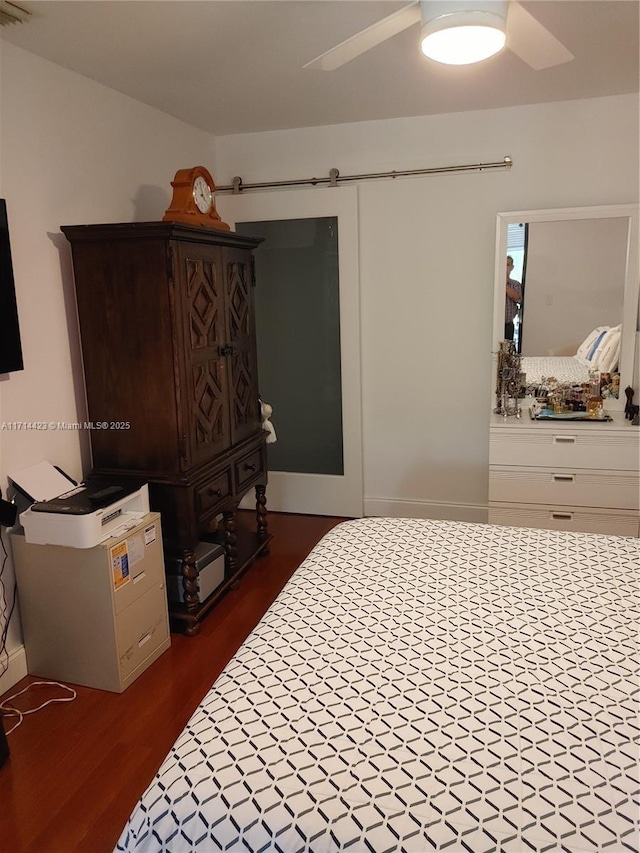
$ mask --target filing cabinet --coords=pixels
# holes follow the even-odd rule
[[[21,531],[10,534],[29,675],[121,693],[152,664],[170,645],[168,613],[160,515],[149,512],[132,528],[89,549],[27,543]]]

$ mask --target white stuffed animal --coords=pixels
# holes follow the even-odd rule
[[[273,425],[270,420],[273,410],[271,405],[260,400],[262,421],[262,429],[268,433],[266,440],[267,444],[276,442],[277,440],[276,433]]]

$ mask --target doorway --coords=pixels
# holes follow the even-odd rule
[[[517,352],[521,354],[523,339],[525,298],[524,300],[527,258],[528,238],[528,223],[513,223],[507,225],[507,253],[513,261],[512,277],[521,284],[522,299],[519,304],[517,313],[514,318],[514,342]]]
[[[224,197],[216,204],[224,219],[239,233],[265,237],[256,251],[256,328],[261,399],[273,406],[272,420],[278,441],[267,445],[269,475],[268,504],[272,511],[360,517],[363,504],[360,373],[359,293],[357,229],[357,191],[356,187],[279,191]]]

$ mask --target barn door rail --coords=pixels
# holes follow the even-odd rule
[[[380,179],[394,179],[400,177],[418,176],[450,173],[477,172],[501,169],[510,169],[513,163],[511,157],[505,156],[502,161],[427,168],[351,175],[340,175],[339,170],[334,168],[330,170],[328,177],[249,183],[244,183],[242,178],[238,176],[234,177],[232,184],[224,186],[217,186],[215,192],[220,193],[230,193],[237,194],[247,191],[276,188],[325,185],[336,186],[341,183]]]

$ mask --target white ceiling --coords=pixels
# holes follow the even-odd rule
[[[508,50],[476,66],[446,67],[425,59],[418,50],[419,26],[412,27],[332,73],[302,68],[304,63],[407,3],[384,0],[32,0],[14,0],[33,13],[29,22],[0,28],[1,38],[207,131],[219,135],[481,109],[637,92],[639,77],[639,0],[523,0],[522,4],[574,54],[575,59],[566,65],[535,72]]]

